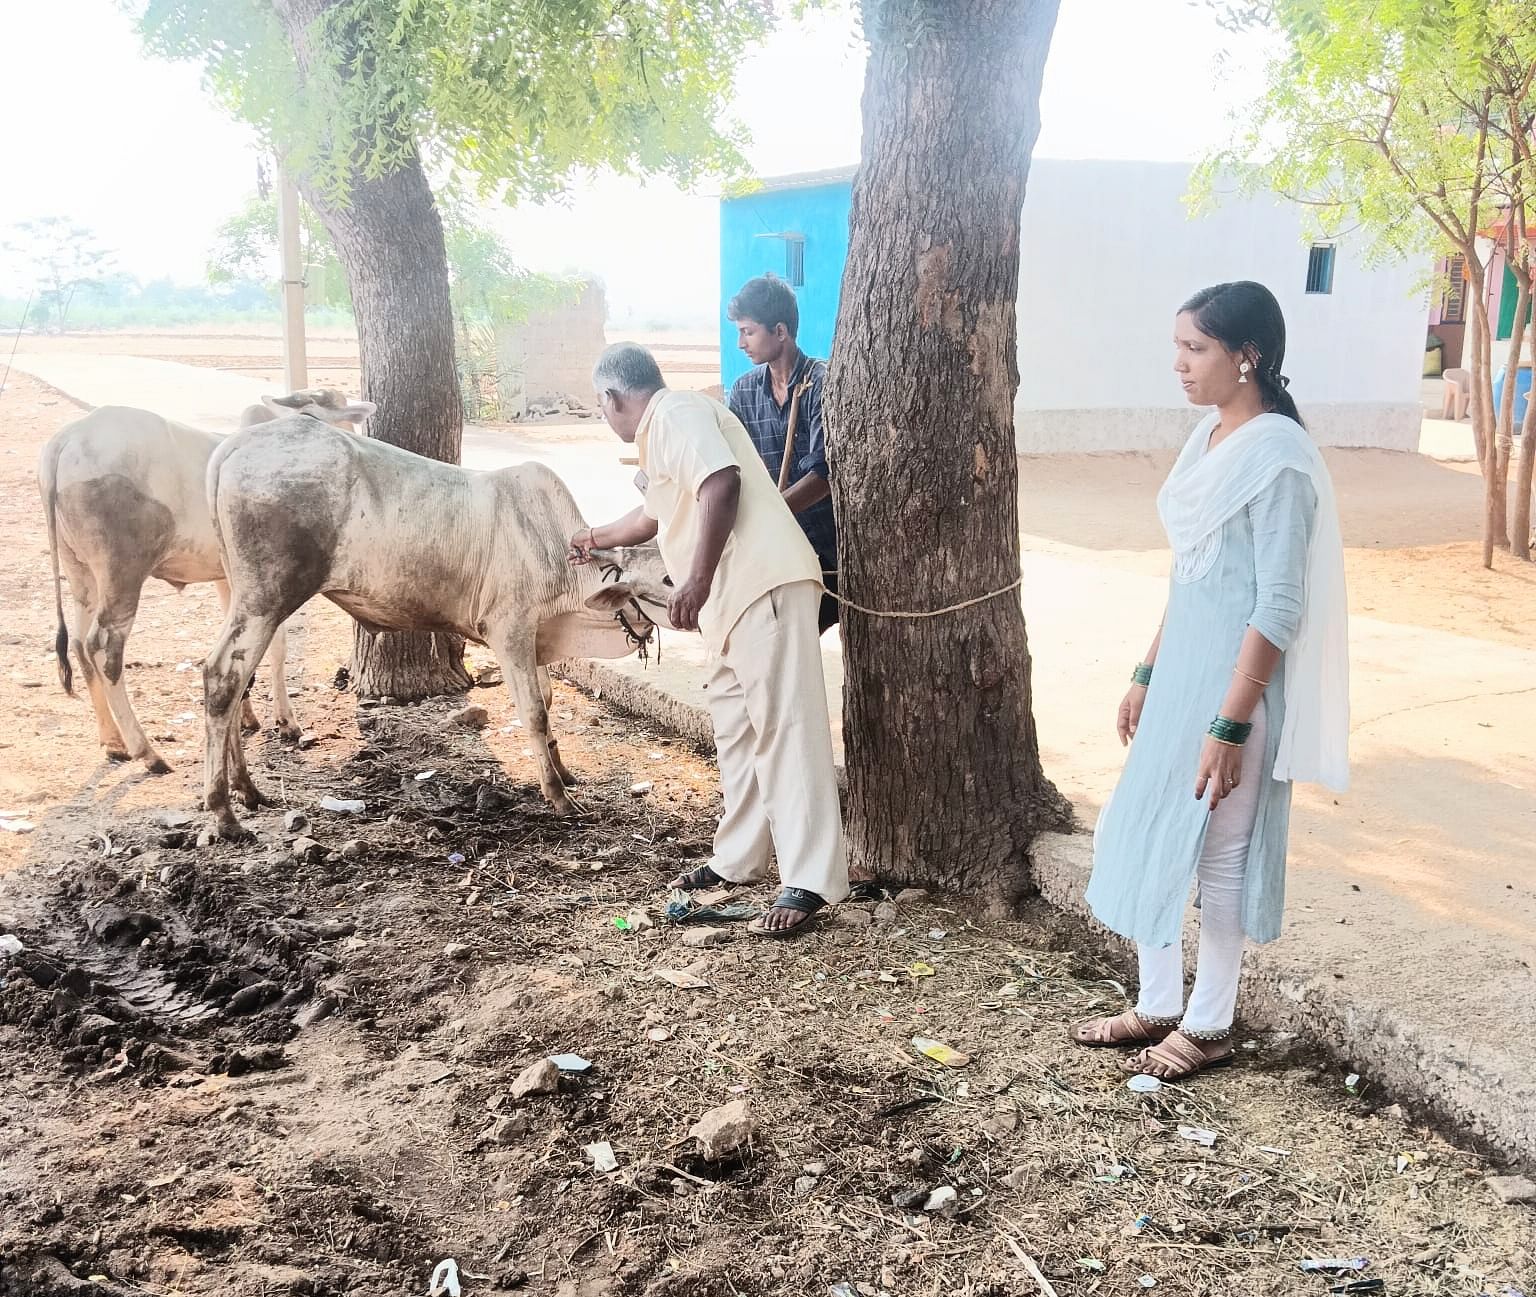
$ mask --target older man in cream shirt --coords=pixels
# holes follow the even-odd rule
[[[586,562],[594,550],[657,542],[675,589],[668,611],[673,627],[701,632],[716,662],[706,691],[715,735],[724,806],[710,863],[678,876],[670,886],[691,890],[719,885],[756,883],[768,874],[770,852],[777,854],[782,890],[769,912],[751,926],[757,935],[783,937],[799,933],[821,907],[844,899],[849,890],[816,619],[823,589],[819,562],[740,422],[726,407],[699,393],[667,390],[653,355],[634,343],[609,346],[593,371],[603,415],[619,439],[637,446],[644,505],[617,521],[582,530],[571,539],[572,562]]]

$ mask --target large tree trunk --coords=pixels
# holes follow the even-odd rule
[[[360,171],[352,174],[345,203],[337,201],[300,171],[294,181],[325,224],[347,274],[359,336],[362,396],[379,407],[367,426],[371,437],[435,459],[457,463],[461,452],[462,419],[454,359],[454,334],[446,253],[441,223],[419,155],[412,148],[398,167],[387,175],[367,180]],[[412,633],[372,635],[358,627],[354,636],[353,684],[359,693],[409,700],[468,688],[471,683],[463,666],[463,640],[458,636]],[[339,0],[274,0],[301,69],[307,72],[318,55],[312,46],[315,21]]]
[[[899,882],[936,884],[1014,904],[1030,890],[1028,849],[1039,829],[1067,825],[1071,809],[1042,773],[1031,706],[1031,663],[1018,590],[1020,555],[1013,404],[1018,378],[1015,322],[1021,207],[1038,118],[1040,82],[1057,11],[1054,0],[872,0],[863,7],[870,52],[863,103],[863,158],[851,199],[850,240],[828,386],[834,497],[841,540],[841,591],[852,602],[878,610],[933,611],[1000,591],[1000,595],[930,618],[881,617],[845,607],[844,733],[849,785],[849,864]]]

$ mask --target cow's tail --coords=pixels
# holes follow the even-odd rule
[[[39,472],[39,484],[42,495],[50,553],[51,571],[56,607],[56,631],[54,647],[57,659],[60,682],[66,694],[73,697],[73,673],[69,653],[69,634],[63,611],[57,530],[57,451],[51,443],[45,449]]]

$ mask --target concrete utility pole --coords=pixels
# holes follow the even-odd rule
[[[287,393],[308,387],[304,307],[304,281],[300,239],[299,196],[291,181],[279,170],[278,177],[278,226],[281,264],[284,377]]]

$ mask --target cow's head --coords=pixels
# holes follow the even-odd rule
[[[272,417],[286,417],[296,413],[307,414],[328,423],[357,431],[362,421],[374,414],[377,408],[375,403],[361,400],[351,401],[340,390],[328,388],[301,389],[285,396],[262,396],[261,403]]]
[[[657,621],[651,614],[654,610],[641,600],[642,592],[624,578],[617,568],[610,568],[607,575],[594,564],[571,569],[580,602],[575,609],[540,621],[536,634],[536,656],[538,664],[581,658],[621,658],[637,651],[644,658],[656,641]]]
[[[659,550],[654,544],[637,547],[592,551],[592,565],[602,574],[604,581],[618,581],[630,588],[636,601],[655,624],[672,629],[668,614],[669,602],[674,589]]]

